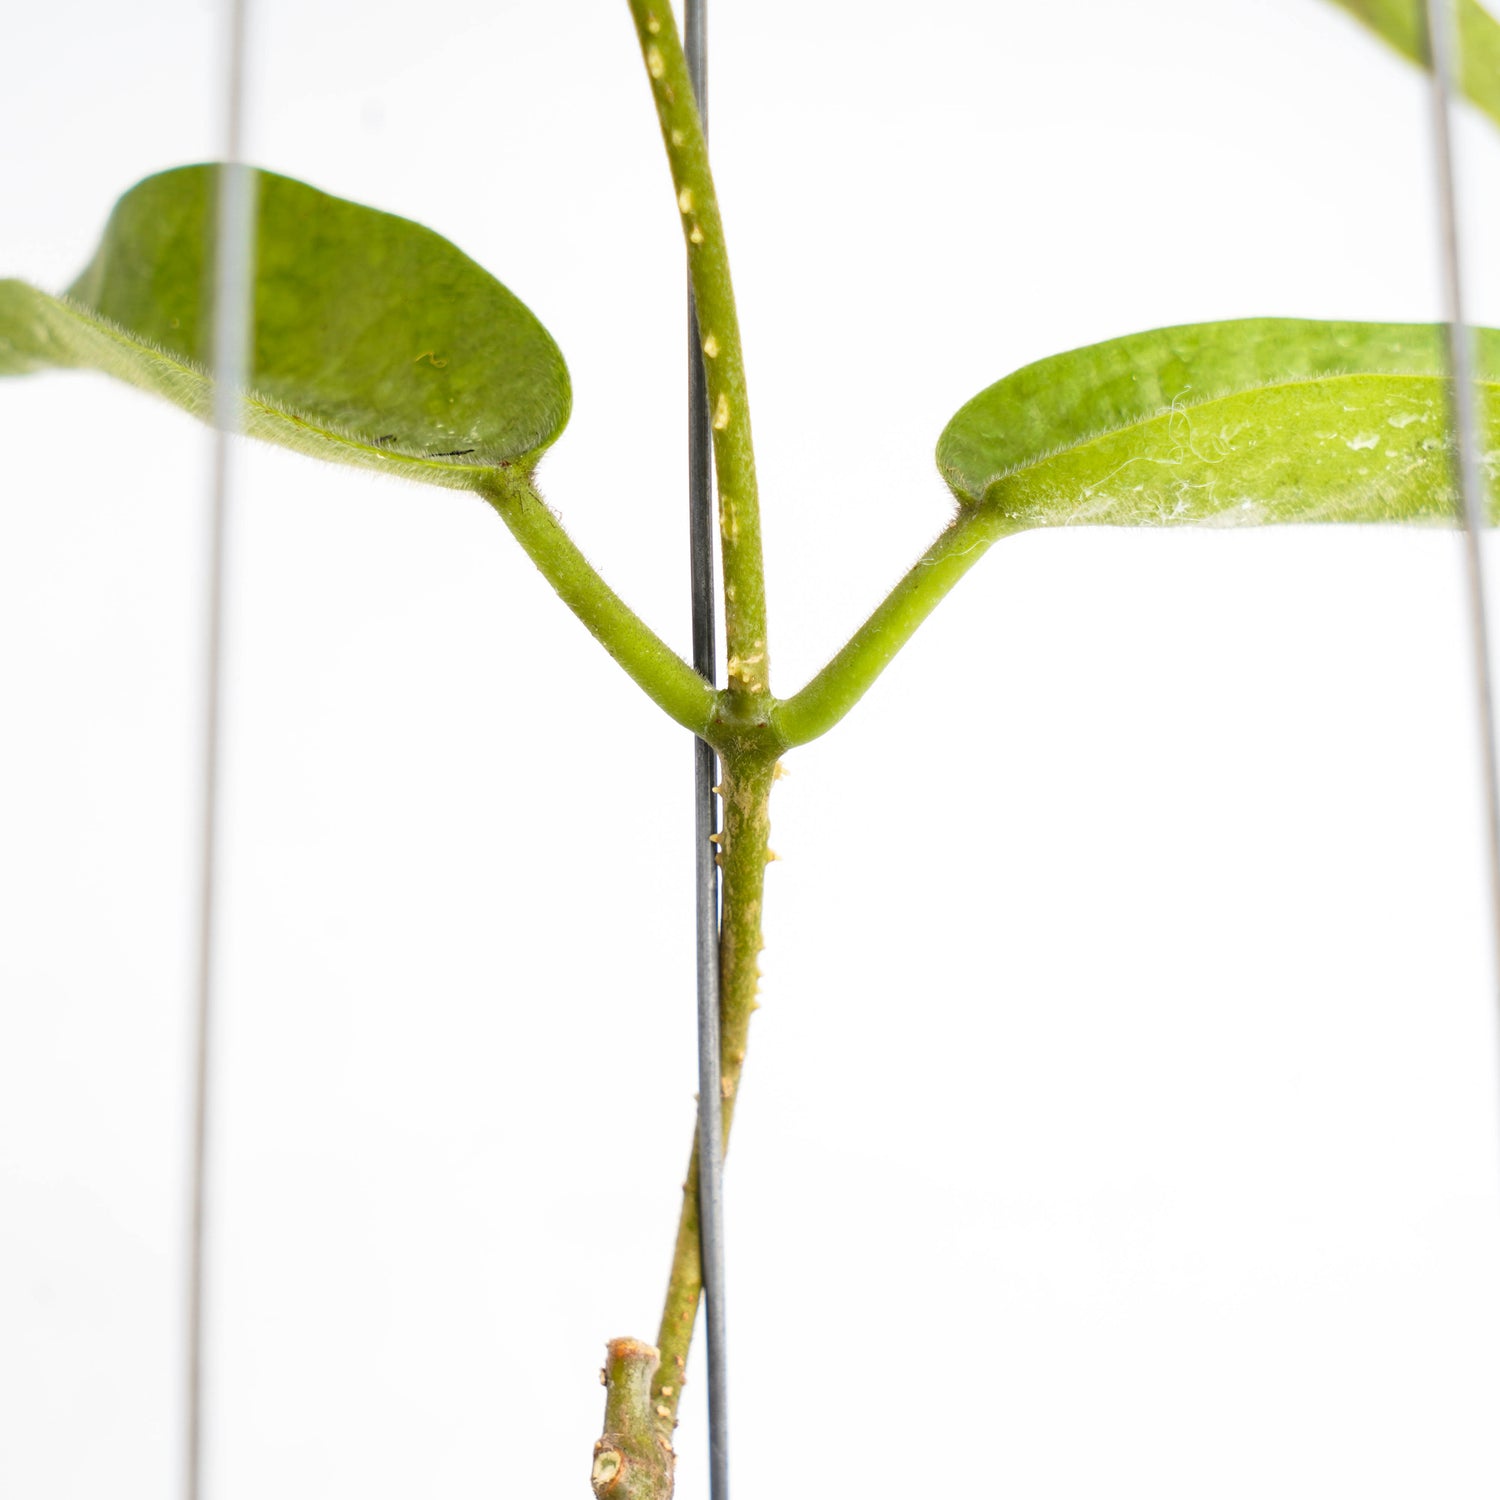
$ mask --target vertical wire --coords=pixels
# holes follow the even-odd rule
[[[1496,977],[1500,980],[1500,794],[1497,790],[1497,754],[1485,587],[1480,542],[1486,523],[1486,483],[1479,463],[1472,334],[1466,321],[1452,130],[1455,35],[1453,0],[1425,0],[1432,78],[1434,169],[1438,192],[1440,246],[1448,328],[1448,352],[1451,381],[1450,413],[1456,448],[1454,463],[1458,515],[1461,525],[1480,742],[1491,911],[1491,936]]]
[[[200,1500],[204,1488],[207,1270],[215,973],[225,589],[231,483],[230,437],[241,426],[236,392],[248,382],[255,206],[252,173],[242,164],[247,0],[227,0],[224,18],[224,69],[223,164],[217,174],[212,267],[212,317],[213,425],[207,548],[207,615],[203,671],[204,728],[200,818],[199,895],[193,1061],[187,1280],[184,1500]]]
[[[695,904],[697,968],[699,1079],[698,1114],[700,1258],[702,1270],[708,1379],[710,1491],[712,1500],[729,1500],[728,1432],[723,1201],[723,1116],[719,981],[719,878],[710,838],[716,831],[715,754],[701,738],[694,745]],[[689,491],[693,666],[711,685],[716,681],[715,647],[712,454],[704,362],[695,304],[689,287]],[[707,133],[706,0],[685,0],[685,52],[696,101]]]

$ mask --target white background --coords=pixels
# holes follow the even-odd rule
[[[998,546],[830,739],[793,754],[775,803],[764,984],[730,1174],[734,1467],[741,1497],[830,1495],[1492,1496],[1500,1482],[1500,1115],[1468,657],[1453,534],[1370,530],[1029,534]],[[482,502],[247,447],[233,535],[222,1008],[212,1265],[211,1500],[583,1495],[602,1404],[595,1373],[608,1335],[653,1336],[693,1113],[690,748],[570,619]],[[755,5],[714,0],[711,93],[715,155],[746,334],[765,511],[775,683],[790,693],[836,648],[949,514],[930,452],[946,417],[979,388],[1032,358],[1151,325],[1253,314],[1420,320],[1439,315],[1424,81],[1336,10],[1308,0]],[[97,377],[63,373],[0,386],[0,1491],[27,1500],[156,1500],[176,1482],[206,432],[170,408]],[[540,479],[579,543],[650,622],[686,651],[682,248],[646,85],[622,2],[257,0],[252,68],[254,160],[440,229],[509,284],[551,328],[571,363],[576,414]],[[217,150],[216,17],[202,0],[12,6],[0,107],[0,270],[59,289],[85,261],[114,197],[143,175]],[[1476,317],[1500,323],[1500,140],[1477,122],[1464,134]],[[680,1494],[704,1496],[701,1379],[685,1400]]]

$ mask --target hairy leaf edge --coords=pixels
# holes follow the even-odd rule
[[[465,464],[436,462],[431,457],[378,446],[358,433],[313,419],[248,387],[237,393],[251,417],[244,426],[245,434],[306,455],[451,488],[475,490],[489,470],[504,466],[529,475],[563,430],[571,413],[571,382],[565,376],[564,405],[556,432],[544,442],[506,457]],[[85,359],[31,357],[31,372],[52,368],[95,370],[155,395],[200,420],[211,421],[213,376],[207,366],[152,342],[66,294],[52,295],[18,278],[0,280],[0,287],[20,288],[31,297],[105,337],[131,355],[161,366],[179,377],[195,397],[191,403],[177,401],[155,385]],[[295,434],[307,433],[309,441],[295,441]],[[417,472],[402,474],[403,467]]]
[[[1374,379],[1419,381],[1439,385],[1446,384],[1446,377],[1434,373],[1373,369],[1355,371],[1341,370],[1225,389],[1195,401],[1169,403],[1136,420],[1097,429],[1075,441],[1063,442],[987,477],[977,497],[961,482],[955,480],[956,466],[944,462],[941,455],[948,432],[956,422],[993,387],[981,392],[957,412],[939,439],[937,465],[948,487],[961,507],[971,509],[994,506],[993,491],[999,486],[1062,455],[1074,453],[1122,433],[1145,428],[1164,419],[1192,411],[1202,411],[1218,403],[1245,396],[1343,380],[1354,381]],[[1487,392],[1500,393],[1500,381],[1478,380],[1474,383]]]

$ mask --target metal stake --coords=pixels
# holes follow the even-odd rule
[[[694,744],[695,845],[699,1082],[698,1115],[700,1254],[703,1279],[708,1377],[711,1500],[729,1500],[723,1201],[723,1131],[719,980],[719,878],[710,837],[717,831],[714,751],[699,739]],[[695,305],[689,288],[689,491],[693,666],[711,684],[716,681],[714,591],[712,451],[703,356]],[[707,132],[706,0],[686,0],[685,53],[697,103]]]
[[[213,434],[207,567],[207,620],[204,667],[204,720],[192,1122],[186,1329],[184,1494],[187,1500],[199,1500],[203,1490],[205,1435],[206,1270],[209,1211],[210,1094],[216,957],[215,932],[223,670],[224,602],[230,490],[230,434],[240,427],[236,392],[248,382],[255,206],[252,173],[242,164],[247,0],[228,0],[225,21],[225,100],[223,165],[218,173],[213,276]]]

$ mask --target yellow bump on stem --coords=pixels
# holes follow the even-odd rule
[[[712,425],[715,431],[724,431],[730,424],[730,405],[727,394],[721,392],[716,402],[712,420]]]
[[[659,34],[661,29],[661,23],[658,17],[653,13],[648,13],[646,20],[646,27],[649,32],[654,35]]]
[[[765,655],[762,642],[755,642],[757,648],[744,657],[731,654],[727,660],[727,670],[732,684],[747,692],[754,693],[765,691],[766,686],[764,669]]]
[[[683,187],[678,194],[678,203],[679,211],[685,215],[691,213],[693,208],[693,194],[691,188]]]
[[[665,71],[665,62],[659,48],[652,44],[646,49],[645,58],[648,71],[651,77],[655,80],[661,79]]]
[[[703,341],[703,352],[706,358],[711,359],[716,358],[719,352],[719,344],[716,337],[711,332]]]

